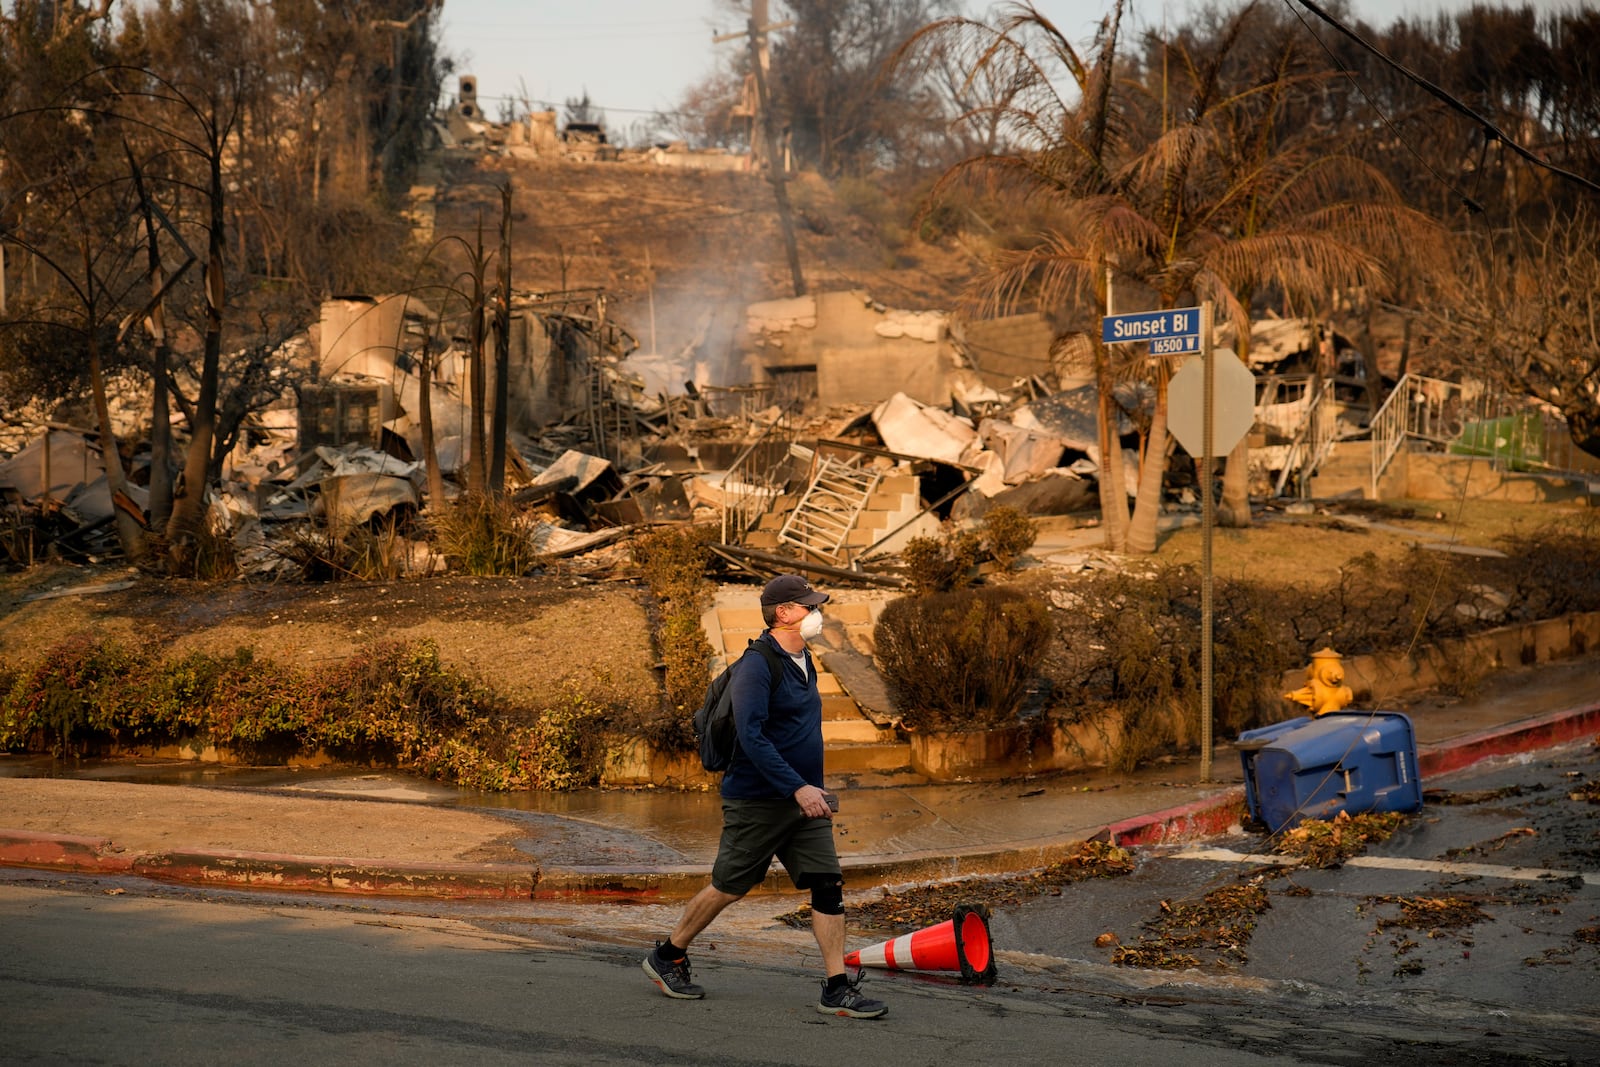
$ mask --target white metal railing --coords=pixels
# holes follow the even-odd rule
[[[864,467],[859,464],[860,455],[846,458],[823,456],[816,461],[806,490],[779,532],[778,539],[808,552],[841,563],[840,555],[857,520],[882,478],[882,471],[876,467]]]
[[[1294,438],[1304,423],[1311,404],[1313,379],[1309,376],[1298,376],[1286,379],[1273,375],[1259,380],[1260,394],[1255,406],[1255,421],[1257,425],[1276,430],[1281,437]]]
[[[1377,499],[1379,482],[1388,465],[1405,441],[1405,417],[1407,406],[1405,385],[1410,376],[1404,376],[1386,399],[1370,422],[1372,456],[1370,482],[1372,498]]]
[[[794,442],[795,430],[786,412],[744,449],[724,473],[721,484],[721,541],[725,544],[742,544],[746,533],[755,526],[785,488],[777,472],[787,461]]]
[[[1304,417],[1290,445],[1281,470],[1275,492],[1280,496],[1289,479],[1297,475],[1300,496],[1308,495],[1310,477],[1328,455],[1337,439],[1339,405],[1336,399],[1332,380],[1323,380],[1306,404]]]
[[[1448,445],[1460,432],[1465,404],[1463,387],[1459,384],[1407,373],[1399,380],[1370,423],[1372,455],[1370,483],[1372,498],[1377,499],[1379,483],[1387,468],[1408,438],[1420,438]]]

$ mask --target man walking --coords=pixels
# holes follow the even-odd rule
[[[831,795],[824,791],[821,699],[807,641],[822,633],[820,606],[830,598],[796,574],[776,577],[764,587],[760,600],[766,630],[759,640],[771,642],[781,653],[782,676],[774,686],[766,656],[746,654],[738,663],[730,684],[739,746],[722,780],[723,828],[711,880],[687,905],[672,933],[645,958],[642,968],[669,998],[701,999],[706,991],[693,982],[686,951],[693,939],[725,909],[763,881],[774,856],[780,861],[797,889],[810,890],[813,930],[826,974],[817,1011],[851,1018],[878,1018],[887,1013],[887,1005],[861,995],[859,977],[850,981],[844,963],[845,930],[842,874],[833,839]]]

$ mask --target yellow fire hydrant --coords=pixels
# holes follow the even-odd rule
[[[1353,701],[1353,690],[1344,684],[1345,679],[1341,655],[1331,648],[1325,648],[1312,654],[1312,663],[1306,668],[1307,684],[1301,688],[1284,694],[1285,698],[1304,704],[1316,715],[1340,710]]]

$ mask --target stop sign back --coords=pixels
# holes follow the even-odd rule
[[[1228,454],[1254,424],[1255,380],[1253,374],[1232,351],[1213,349],[1210,354],[1214,364],[1213,397],[1212,456]],[[1200,457],[1204,451],[1204,358],[1196,357],[1186,361],[1170,381],[1168,396],[1168,429],[1191,456]]]

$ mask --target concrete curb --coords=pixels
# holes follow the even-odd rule
[[[376,896],[422,896],[447,899],[531,899],[541,878],[538,865],[409,863],[378,859],[311,857],[223,850],[194,850],[165,853],[129,854],[118,851],[109,839],[0,830],[0,866],[30,868],[99,875],[131,875],[169,883],[304,892],[326,892]]]
[[[541,869],[537,864],[412,863],[360,858],[307,857],[254,852],[193,850],[154,854],[127,854],[109,839],[0,829],[0,866],[108,875],[134,875],[164,882],[285,891],[462,899],[528,899],[550,901],[664,901],[688,898],[706,884],[710,865],[685,865],[626,871],[611,868],[577,867]],[[1112,823],[1084,837],[1071,835],[1000,846],[843,858],[844,873],[851,886],[905,884],[1036,869],[1075,853],[1086,838],[1131,847],[1174,843],[1224,832],[1239,824],[1245,812],[1243,787],[1227,786],[1213,796]],[[1418,748],[1419,773],[1426,778],[1465,769],[1485,759],[1546,748],[1600,732],[1600,701]],[[765,894],[793,892],[786,876],[779,874],[769,877],[755,892]]]
[[[1158,845],[1222,833],[1239,824],[1245,816],[1245,790],[1241,787],[1231,787],[1213,796],[1169,809],[1127,819],[1109,825],[1091,838],[1126,847]]]
[[[109,839],[70,835],[48,834],[17,830],[0,830],[0,865],[8,866],[64,870],[87,873],[126,874],[130,872],[136,857],[120,852]]]
[[[1536,750],[1569,742],[1600,730],[1600,701],[1497,728],[1463,736],[1433,745],[1420,746],[1418,754],[1419,773],[1423,776],[1439,775],[1462,769],[1488,758]]]

